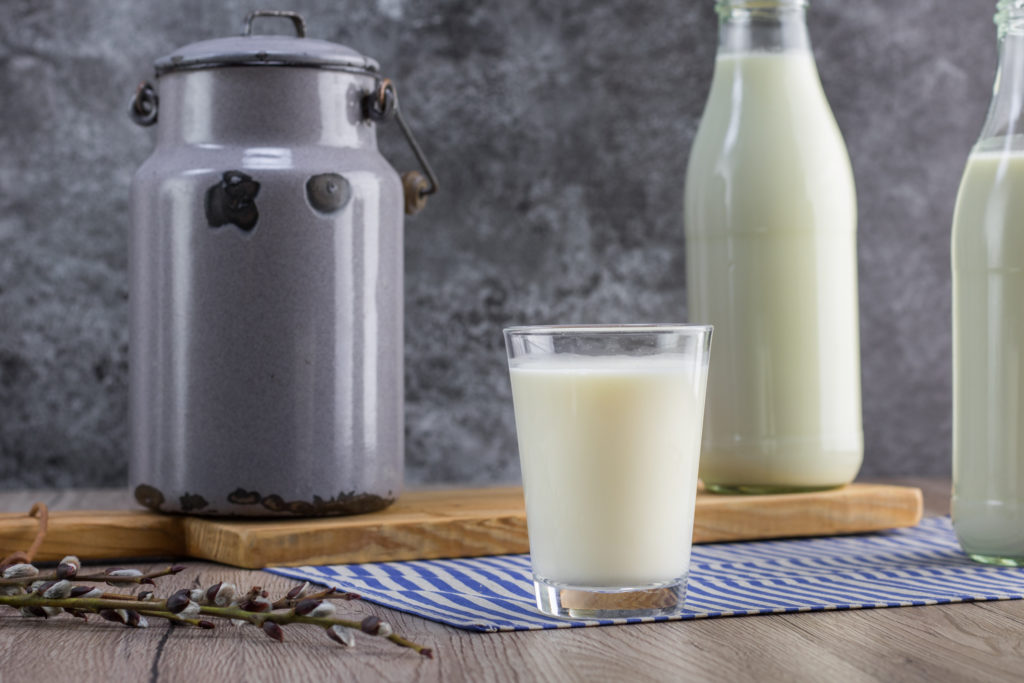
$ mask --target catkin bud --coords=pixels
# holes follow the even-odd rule
[[[325,629],[328,637],[342,645],[352,648],[355,644],[355,639],[353,631],[349,628],[339,625],[333,625]]]
[[[201,613],[201,607],[199,603],[190,600],[186,606],[181,610],[180,614],[183,616],[193,616],[197,615]]]
[[[369,615],[362,620],[360,627],[362,631],[370,635],[377,635],[379,631],[381,623],[381,619],[375,615]]]
[[[204,598],[206,602],[212,604],[223,582],[218,582],[218,583],[211,585],[205,592]]]
[[[181,589],[170,596],[166,601],[166,609],[172,613],[177,614],[181,612],[191,603],[190,596],[190,591],[187,589]]]
[[[103,619],[117,623],[126,624],[128,620],[128,615],[126,610],[122,609],[103,609],[99,611],[99,616]]]
[[[227,607],[233,602],[236,596],[237,590],[235,584],[224,582],[219,584],[219,588],[216,592],[213,598],[214,605],[221,607]]]
[[[136,628],[148,628],[148,622],[145,616],[141,615],[137,610],[127,610],[127,625]]]
[[[31,564],[25,563],[19,563],[6,568],[3,572],[3,578],[7,579],[22,578],[29,578],[38,576],[39,570]]]
[[[105,570],[105,575],[113,577],[139,577],[143,574],[140,570],[133,568],[112,568]]]
[[[303,584],[294,587],[287,592],[286,598],[290,600],[295,600],[303,597],[306,593],[309,586],[309,582],[304,582]]]
[[[313,599],[305,599],[296,604],[293,610],[294,614],[298,616],[306,616],[321,604],[322,604],[322,601]]]
[[[63,558],[57,566],[56,573],[58,579],[67,579],[74,578],[77,574],[81,567],[81,562],[78,557],[70,555]]]
[[[284,640],[283,630],[276,622],[266,621],[262,625],[262,630],[270,637],[276,640],[280,641]]]
[[[272,610],[273,604],[269,599],[258,594],[256,597],[250,598],[243,601],[239,605],[242,610],[253,612],[267,612]]]
[[[42,594],[44,598],[61,599],[69,597],[71,594],[73,587],[72,583],[67,580],[61,580],[54,583],[49,587]]]
[[[309,616],[319,618],[329,618],[334,616],[336,611],[334,604],[324,601],[310,611]]]

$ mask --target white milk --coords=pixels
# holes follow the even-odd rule
[[[710,369],[701,474],[707,484],[727,487],[820,488],[850,483],[860,468],[863,451],[860,381],[856,249],[856,203],[852,172],[840,133],[823,92],[810,51],[718,55],[710,97],[689,160],[685,202],[686,254],[689,320],[715,325],[715,359]]]
[[[510,368],[533,568],[538,577],[562,585],[593,587],[646,586],[685,578],[689,564],[701,429],[703,387],[696,386],[691,367],[668,354],[643,358],[562,356],[514,361]]]
[[[964,550],[972,554],[1024,561],[1024,152],[1005,154],[976,151],[969,157],[956,206],[952,237],[954,378],[953,465],[954,488],[952,502],[953,523]]]

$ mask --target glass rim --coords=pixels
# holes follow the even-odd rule
[[[585,324],[514,326],[503,329],[504,334],[511,336],[544,335],[552,336],[570,334],[592,334],[615,335],[642,334],[671,334],[712,332],[713,326],[709,324],[683,323],[645,323],[631,324]]]

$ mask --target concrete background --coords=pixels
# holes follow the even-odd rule
[[[403,105],[444,186],[425,212],[406,223],[407,479],[411,482],[500,482],[519,478],[511,406],[500,329],[515,323],[669,321],[685,318],[681,201],[687,155],[709,87],[717,31],[711,0],[533,0],[529,2],[294,0],[286,4],[305,13],[312,36],[342,42],[376,58],[401,89]],[[153,133],[129,123],[125,105],[154,58],[192,41],[236,33],[247,11],[268,4],[247,1],[0,0],[0,487],[116,485],[126,482],[127,275],[126,264],[130,176],[152,147]],[[982,124],[995,69],[994,0],[814,1],[809,23],[822,78],[850,150],[859,190],[861,315],[867,475],[949,473],[950,435],[949,235],[952,210],[963,162]],[[401,171],[414,165],[395,127],[381,131],[382,150]]]

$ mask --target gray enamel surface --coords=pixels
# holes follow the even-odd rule
[[[270,514],[259,506],[230,504],[228,495],[239,489],[292,501],[328,500],[347,494],[371,494],[390,500],[401,490],[403,457],[402,362],[402,228],[400,180],[375,147],[372,124],[358,121],[360,93],[372,90],[374,80],[335,71],[266,67],[232,67],[199,72],[176,72],[160,78],[160,143],[134,176],[131,269],[131,486],[150,485],[162,493],[164,510],[179,510],[184,496],[200,496],[210,505],[199,513]],[[209,192],[220,192],[224,172],[246,180],[258,220],[211,220]],[[344,209],[327,215],[309,204],[306,187],[311,177],[333,172],[349,183],[352,198]]]
[[[310,38],[276,35],[229,36],[228,37],[196,42],[176,49],[172,53],[154,60],[157,73],[204,66],[234,64],[266,64],[319,65],[334,68],[346,67],[376,71],[380,68],[376,61],[348,47],[327,41]]]
[[[303,0],[292,5],[306,16],[311,37],[342,43],[376,60],[398,87],[403,108],[440,178],[443,191],[405,226],[405,349],[406,481],[411,482],[512,482],[519,478],[501,327],[509,324],[670,321],[686,318],[681,203],[686,159],[710,82],[716,28],[711,1],[677,3],[624,0],[504,3]],[[129,187],[135,170],[153,149],[155,133],[132,125],[124,111],[138,81],[151,76],[153,60],[191,42],[238,33],[251,2],[130,3],[123,0],[53,0],[47,3],[8,1],[0,28],[0,314],[0,487],[120,484],[128,483],[128,285]],[[994,0],[960,2],[815,0],[810,9],[810,29],[824,85],[848,145],[858,187],[860,300],[866,449],[863,475],[948,473],[950,436],[949,235],[954,198],[966,155],[982,124],[995,70]],[[388,123],[377,130],[383,154],[399,172],[416,167],[396,127]],[[226,225],[216,237],[239,237]]]

